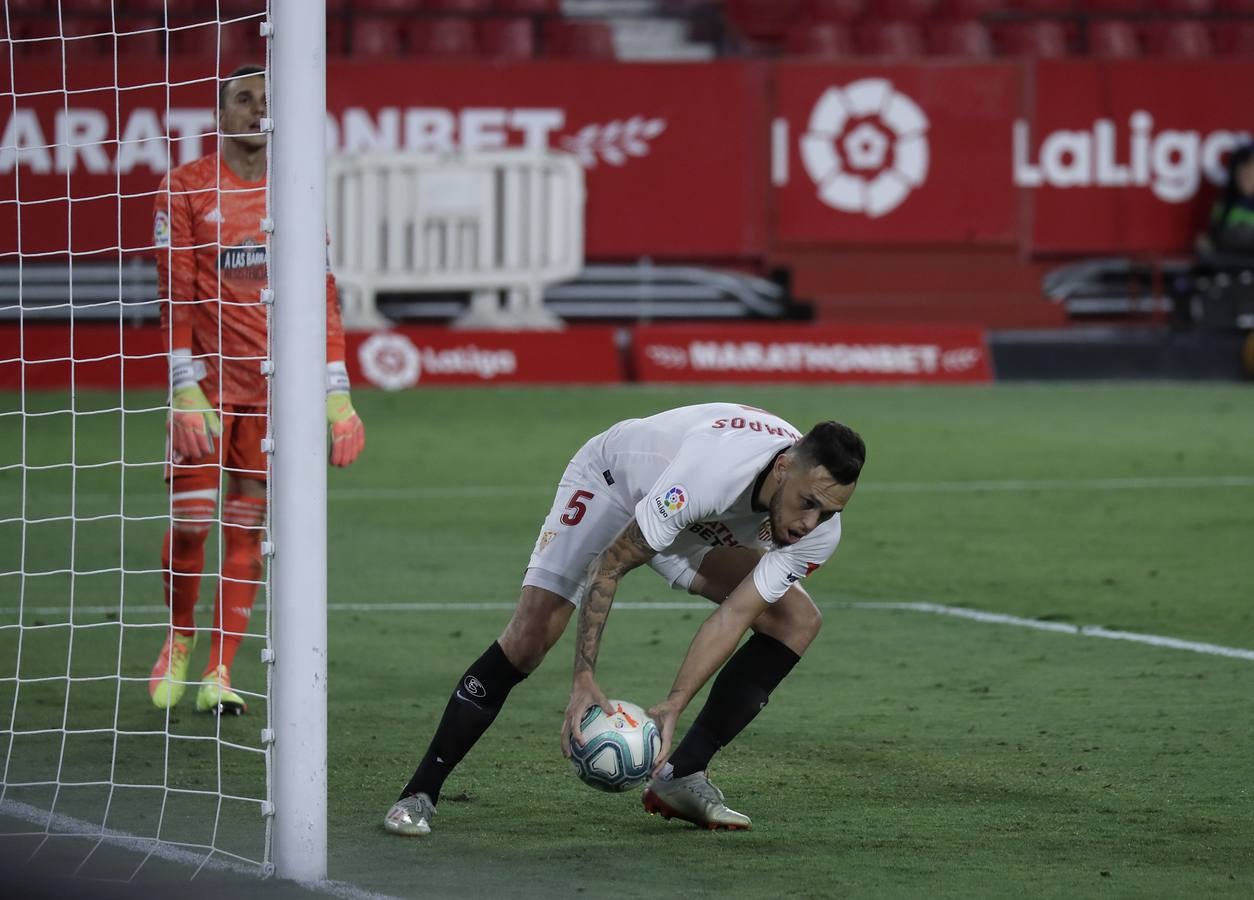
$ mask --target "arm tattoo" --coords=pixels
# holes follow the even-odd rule
[[[576,644],[575,673],[594,672],[601,638],[619,581],[631,570],[647,562],[656,552],[645,539],[634,517],[616,540],[599,556],[591,569],[587,589],[578,617]]]

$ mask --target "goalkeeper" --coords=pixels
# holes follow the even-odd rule
[[[265,521],[267,464],[261,445],[267,431],[268,386],[259,364],[267,354],[267,316],[260,295],[268,280],[265,236],[267,143],[260,121],[267,114],[264,70],[256,65],[240,67],[222,82],[219,93],[220,151],[170,171],[156,195],[154,227],[163,328],[168,339],[171,392],[167,477],[171,492],[172,522],[161,553],[171,626],[148,681],[153,705],[166,710],[178,703],[187,688],[190,657],[198,637],[195,618],[207,540],[213,526],[223,472],[227,483],[221,512],[220,575],[209,640],[209,656],[195,696],[197,711],[243,714],[247,703],[231,686],[230,668],[249,619],[263,570],[260,545]],[[331,432],[330,462],[337,467],[351,465],[365,445],[364,428],[352,405],[344,359],[345,350],[333,276],[326,278],[327,340],[327,414]]]

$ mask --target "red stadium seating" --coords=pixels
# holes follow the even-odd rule
[[[422,9],[424,5],[424,0],[359,0],[349,6],[358,12],[412,14]]]
[[[1087,52],[1089,56],[1104,59],[1124,59],[1135,58],[1141,55],[1140,39],[1135,25],[1131,22],[1123,20],[1095,20],[1088,23],[1087,30]]]
[[[486,13],[493,10],[493,0],[419,0],[418,6],[423,12],[443,13],[451,15],[470,15]],[[409,0],[412,4],[413,0]]]
[[[1202,59],[1213,55],[1214,49],[1210,39],[1210,34],[1205,24],[1199,21],[1180,21],[1176,22],[1156,22],[1145,25],[1142,33],[1145,43],[1147,55],[1174,58]]]
[[[1254,14],[1254,0],[1217,0],[1216,10],[1221,12],[1232,13]]]
[[[1071,50],[1066,29],[1060,22],[1045,20],[1006,23],[998,31],[999,43],[1004,54],[1040,58],[1058,58],[1070,56]]]
[[[1205,15],[1212,12],[1214,8],[1214,0],[1151,0],[1151,9],[1156,12],[1191,15]]]
[[[238,60],[264,60],[265,47],[255,21],[241,22],[219,28],[216,24],[207,24],[202,17],[186,21],[172,20],[169,35],[169,48],[172,55],[213,59],[216,55],[222,62],[222,66],[227,69],[234,68]],[[178,28],[179,25],[190,25],[195,27]]]
[[[755,40],[771,41],[783,39],[802,13],[802,0],[726,0],[726,18],[740,34]]]
[[[980,19],[992,13],[1006,10],[1010,8],[1011,0],[942,0],[936,12],[941,17],[954,20]]]
[[[1081,7],[1086,12],[1101,14],[1137,13],[1147,10],[1149,0],[1082,0]]]
[[[401,56],[403,49],[397,20],[389,18],[356,17],[353,21],[349,38],[352,55],[369,58]]]
[[[1010,9],[1028,15],[1056,15],[1067,14],[1075,12],[1078,6],[1078,0],[1010,0]]]
[[[568,58],[613,59],[616,55],[610,26],[603,21],[547,20],[542,25],[542,48],[545,55]]]
[[[493,17],[476,22],[478,43],[481,51],[484,55],[492,58],[520,60],[534,58],[536,50],[535,32],[532,20],[528,18],[499,18]]]
[[[419,18],[405,24],[410,54],[415,57],[444,59],[472,57],[478,54],[478,45],[473,20],[457,17]]]
[[[988,58],[994,55],[993,43],[988,29],[979,21],[944,21],[928,23],[926,36],[929,54],[940,56],[953,56],[975,58]]]
[[[937,10],[938,0],[871,0],[867,14],[869,19],[884,20],[919,20],[929,17]]]
[[[866,10],[869,0],[809,0],[804,10],[804,17],[814,22],[851,22],[861,17]]]
[[[859,27],[857,33],[857,41],[860,52],[864,55],[898,57],[921,56],[925,54],[926,47],[921,26],[915,22],[897,21],[869,22]]]
[[[1213,42],[1220,54],[1227,56],[1245,56],[1254,57],[1254,21],[1245,21],[1241,22],[1227,22],[1217,23],[1212,29]]]
[[[508,13],[516,15],[559,15],[561,11],[561,0],[494,0],[494,8],[499,12]]]
[[[802,23],[794,27],[787,35],[783,49],[788,55],[824,58],[838,58],[856,55],[856,47],[852,30],[848,25],[839,22],[823,21],[810,24]]]
[[[347,30],[341,17],[332,15],[327,17],[326,24],[326,51],[329,56],[342,56],[350,52],[347,40]]]

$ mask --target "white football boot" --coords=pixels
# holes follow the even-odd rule
[[[391,833],[406,836],[423,836],[431,833],[431,821],[436,813],[436,808],[426,793],[419,793],[401,799],[394,803],[385,816],[384,823],[385,830]]]
[[[642,801],[645,810],[651,814],[660,814],[665,819],[678,818],[707,829],[747,830],[751,828],[751,818],[726,806],[723,793],[710,782],[707,773],[699,771],[683,777],[667,779],[655,778],[651,780],[643,795]]]

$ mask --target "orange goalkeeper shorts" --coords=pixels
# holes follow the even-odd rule
[[[214,438],[214,451],[197,459],[174,462],[167,438],[167,460],[165,478],[170,482],[175,493],[219,487],[222,472],[239,477],[265,481],[267,477],[267,456],[261,448],[267,432],[267,410],[263,407],[228,406],[221,409],[222,434]]]

